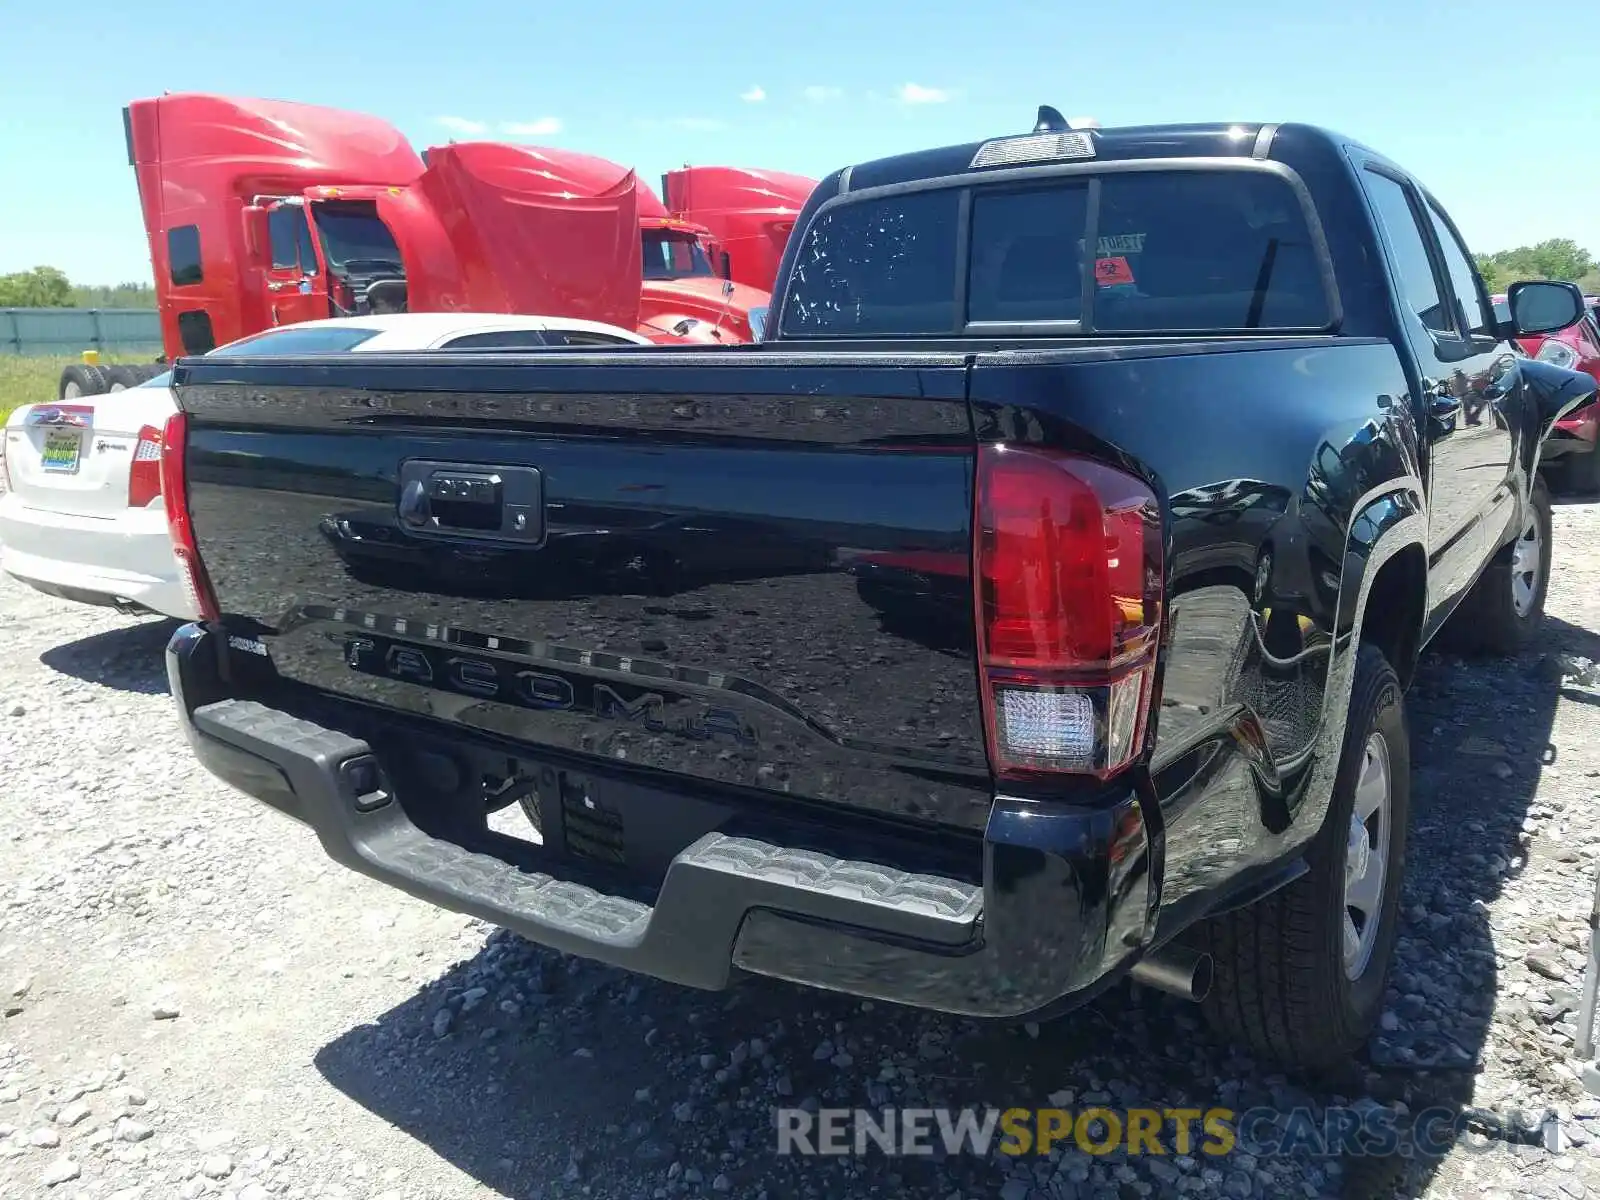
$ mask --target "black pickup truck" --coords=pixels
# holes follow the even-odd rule
[[[1402,691],[1446,618],[1486,649],[1514,652],[1539,626],[1550,559],[1550,504],[1535,474],[1544,433],[1593,391],[1592,379],[1514,355],[1507,339],[1570,325],[1583,300],[1566,284],[1516,284],[1499,322],[1451,220],[1418,181],[1368,148],[1312,127],[1267,124],[1080,130],[1043,108],[1034,132],[853,165],[821,181],[796,222],[761,344],[740,347],[182,360],[162,468],[174,539],[205,618],[178,631],[167,652],[172,689],[193,749],[211,772],[313,828],[330,856],[358,871],[559,949],[706,989],[751,973],[958,1014],[1007,1018],[1056,1014],[1127,978],[1201,1000],[1225,1032],[1288,1064],[1324,1064],[1360,1044],[1381,1006],[1405,853],[1410,759]]]

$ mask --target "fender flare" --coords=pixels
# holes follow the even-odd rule
[[[1323,699],[1322,721],[1311,755],[1307,784],[1300,792],[1301,803],[1295,819],[1311,836],[1320,829],[1328,809],[1344,741],[1353,684],[1356,654],[1372,589],[1382,569],[1403,552],[1417,547],[1426,555],[1427,527],[1421,479],[1411,476],[1391,480],[1363,496],[1357,504],[1347,535],[1334,640]],[[1428,604],[1425,575],[1422,611],[1419,617],[1418,640],[1427,619]]]

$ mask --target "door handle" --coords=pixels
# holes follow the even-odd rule
[[[542,475],[536,468],[517,465],[497,466],[412,459],[401,466],[396,514],[403,529],[426,536],[539,544],[544,538]]]

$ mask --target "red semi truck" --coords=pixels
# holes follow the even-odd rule
[[[172,94],[131,103],[124,111],[129,160],[135,171],[154,271],[166,356],[198,353],[276,324],[371,311],[481,311],[565,315],[620,325],[665,343],[736,343],[751,340],[750,313],[767,303],[767,290],[746,281],[771,276],[777,261],[736,235],[726,248],[690,213],[672,213],[628,168],[577,152],[485,142],[459,143],[416,152],[397,129],[376,117],[297,103],[199,94]],[[810,180],[777,175],[789,190],[782,198],[759,197],[762,210],[797,210],[810,191]],[[724,227],[737,232],[734,193],[714,181],[701,189]],[[97,390],[96,369],[74,366],[62,373],[61,396]]]
[[[759,169],[714,166],[686,167],[663,175],[661,193],[669,210],[685,215],[708,231],[729,258],[729,276],[735,283],[771,293],[781,257],[799,211],[816,182],[800,175]]]

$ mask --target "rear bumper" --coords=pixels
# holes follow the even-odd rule
[[[190,620],[196,615],[177,570],[164,511],[160,508],[133,510],[115,518],[87,517],[28,507],[15,492],[0,496],[0,570],[41,590],[70,599],[105,603],[130,602],[164,615]]]
[[[1091,810],[997,798],[983,841],[983,883],[909,872],[882,860],[845,858],[718,831],[703,833],[674,855],[652,901],[610,893],[577,880],[571,862],[553,853],[515,863],[427,833],[412,819],[424,797],[414,777],[391,781],[381,754],[363,739],[252,701],[226,698],[216,634],[186,624],[166,651],[169,676],[187,738],[203,765],[222,780],[310,826],[335,861],[435,904],[490,921],[544,945],[689,986],[720,990],[740,971],[963,1015],[1012,1018],[1061,1009],[1086,1000],[1132,965],[1150,923],[1149,847],[1138,803],[1131,795]],[[656,819],[671,821],[671,792],[650,796]]]

